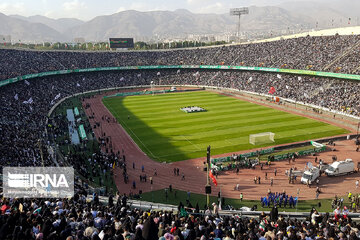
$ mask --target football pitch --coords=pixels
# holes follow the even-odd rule
[[[113,115],[142,150],[153,160],[171,162],[206,156],[207,145],[211,145],[211,154],[214,155],[268,146],[307,140],[348,133],[349,131],[326,123],[263,106],[208,91],[196,91],[192,92],[171,93],[163,94],[104,98],[103,102]],[[275,132],[275,143],[259,145],[253,145],[249,143],[249,135],[264,132]],[[187,113],[179,109],[188,106],[195,106],[205,108],[206,112]]]

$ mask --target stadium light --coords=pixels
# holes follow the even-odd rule
[[[241,15],[244,15],[249,14],[249,8],[245,7],[241,7],[243,8],[234,8],[230,9],[230,16],[238,16],[239,18],[238,22],[237,33],[238,40],[240,43],[240,21]]]

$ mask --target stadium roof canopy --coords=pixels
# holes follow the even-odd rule
[[[289,35],[280,36],[272,38],[254,41],[251,42],[254,43],[259,43],[264,42],[277,41],[283,39],[290,39],[295,38],[306,37],[307,35],[314,36],[332,36],[336,34],[343,35],[359,35],[360,33],[360,26],[356,26],[354,27],[336,28],[319,30],[315,30]]]

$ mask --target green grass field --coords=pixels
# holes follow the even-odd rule
[[[141,149],[151,158],[158,161],[172,162],[206,156],[206,147],[211,144],[211,154],[214,155],[250,149],[319,138],[347,133],[347,130],[322,122],[244,101],[212,92],[204,91],[169,93],[165,94],[107,98],[103,99],[105,105],[117,119]],[[264,132],[275,132],[275,143],[259,145],[253,145],[249,143],[249,135]],[[187,106],[198,106],[207,110],[206,112],[186,113],[179,109]]]

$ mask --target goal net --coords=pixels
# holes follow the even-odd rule
[[[262,133],[254,134],[249,135],[249,140],[250,144],[256,145],[261,144],[263,144],[275,142],[274,138],[275,134],[271,132],[266,132]]]

